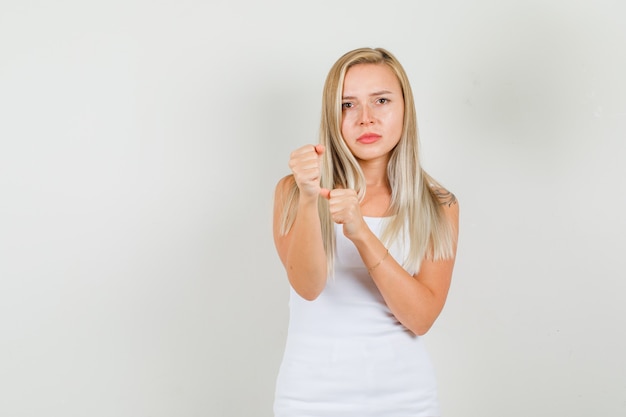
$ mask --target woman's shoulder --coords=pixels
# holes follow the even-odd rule
[[[275,189],[275,197],[277,201],[283,202],[289,199],[288,195],[292,195],[297,189],[294,177],[291,173],[281,178],[277,183]]]
[[[438,182],[428,175],[425,179],[428,181],[428,188],[433,202],[439,206],[443,215],[451,221],[455,223],[458,222],[459,214],[459,203],[456,196],[450,191],[444,187]]]
[[[292,173],[279,179],[276,185],[276,191],[282,193],[288,192],[290,190],[295,186],[295,179]]]
[[[439,205],[441,214],[445,217],[450,224],[454,225],[454,228],[458,230],[458,224],[460,211],[459,210],[459,204],[456,196],[452,192],[435,182],[429,184],[429,189],[435,203]]]
[[[453,206],[458,205],[458,201],[455,195],[451,192],[439,184],[435,183],[430,183],[430,191],[433,196],[440,205],[450,208]]]

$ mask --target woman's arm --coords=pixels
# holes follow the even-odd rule
[[[314,300],[321,292],[326,284],[327,274],[327,262],[323,242],[318,207],[318,200],[322,190],[319,185],[319,157],[324,151],[323,147],[309,145],[291,153],[290,165],[293,174],[282,179],[276,187],[274,205],[273,233],[275,245],[279,256],[285,268],[290,284],[299,295],[308,300]],[[298,184],[299,192],[295,219],[287,234],[280,234],[282,216],[286,198],[294,184]]]
[[[428,331],[442,310],[449,290],[454,263],[454,256],[450,259],[435,261],[424,259],[418,273],[412,277],[389,253],[381,241],[366,225],[361,215],[356,193],[352,190],[332,190],[330,196],[330,210],[334,221],[343,225],[344,235],[354,243],[387,305],[398,320],[416,335],[423,335]],[[455,198],[451,197],[444,201],[440,200],[446,217],[453,227],[455,243],[458,235],[459,208]],[[452,253],[456,254],[456,243]]]
[[[417,335],[423,335],[429,330],[442,310],[446,300],[451,281],[455,258],[435,261],[424,259],[417,274],[412,276],[390,255],[386,257],[386,249],[377,237],[373,233],[367,232],[355,237],[353,241],[366,265],[370,268],[370,274],[388,306],[397,319],[410,330]],[[455,242],[458,235],[459,206],[455,199],[453,204],[447,204],[443,206],[444,213],[453,226],[455,233]],[[456,254],[456,244],[452,253]]]

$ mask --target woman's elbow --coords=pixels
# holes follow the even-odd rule
[[[429,327],[418,328],[414,333],[418,336],[424,336],[430,330],[431,326],[427,326]]]
[[[424,336],[432,327],[433,323],[431,322],[425,322],[417,321],[412,323],[407,323],[406,322],[405,327],[417,336]]]
[[[316,300],[323,290],[325,285],[325,280],[318,281],[318,282],[311,280],[302,281],[290,276],[289,279],[291,286],[298,295],[302,298],[308,301],[312,301]]]
[[[316,292],[295,291],[300,295],[300,297],[306,300],[307,301],[315,301],[318,297],[320,293]]]

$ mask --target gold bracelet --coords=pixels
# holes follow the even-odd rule
[[[382,259],[376,264],[373,266],[368,268],[368,273],[370,273],[376,268],[387,258],[389,254],[389,250],[387,249],[386,253]]]

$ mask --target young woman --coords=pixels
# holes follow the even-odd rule
[[[291,154],[289,165],[292,173],[279,181],[275,192],[274,233],[275,244],[290,283],[290,318],[286,348],[277,381],[274,407],[275,417],[357,417],[374,416],[397,417],[435,417],[440,416],[434,372],[421,338],[431,327],[443,308],[450,284],[455,259],[459,210],[456,198],[420,168],[417,125],[412,92],[404,69],[391,53],[383,49],[362,48],[345,53],[331,68],[324,86],[319,144],[302,146]]]

